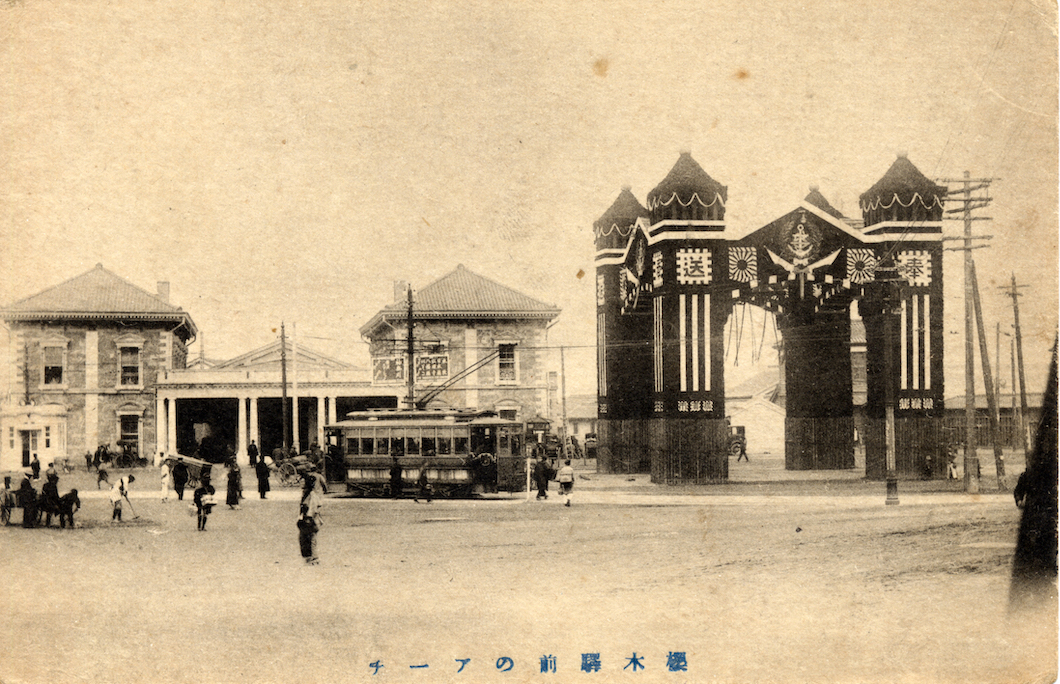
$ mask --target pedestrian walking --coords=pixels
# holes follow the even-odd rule
[[[36,480],[40,479],[40,473],[41,465],[37,455],[33,453],[30,465],[32,475],[32,479]]]
[[[317,484],[318,478],[310,473],[305,476],[297,523],[299,531],[299,543],[301,555],[307,564],[314,565],[319,562],[317,552],[317,534],[321,525],[320,514],[322,503],[322,496]]]
[[[574,471],[571,465],[571,460],[567,459],[564,464],[560,469],[557,475],[557,479],[559,483],[560,495],[565,498],[565,506],[571,507],[572,492],[574,480]]]
[[[266,495],[270,490],[270,485],[269,481],[270,471],[269,466],[263,456],[254,466],[258,484],[258,490],[261,499],[266,499]]]
[[[86,472],[90,472],[93,465],[93,456],[91,452],[86,452],[84,457],[86,462]]]
[[[122,522],[122,501],[124,500],[132,508],[128,495],[130,486],[135,480],[135,475],[121,476],[111,489],[110,498],[113,507],[112,514],[112,521]]]
[[[101,488],[101,483],[106,483],[109,487],[111,484],[109,480],[108,472],[104,464],[101,463],[97,465],[97,490]]]
[[[59,523],[61,529],[65,529],[68,523],[72,530],[74,527],[74,514],[81,506],[77,489],[73,489],[69,492],[61,497],[60,497],[58,506],[59,512]]]
[[[533,479],[538,491],[536,498],[537,500],[548,499],[547,491],[548,487],[548,483],[551,477],[551,469],[546,459],[544,450],[538,454],[538,460],[535,464],[533,470]]]
[[[170,466],[165,459],[164,452],[160,452],[159,456],[160,470],[161,499],[163,503],[168,502],[169,490],[171,475]]]
[[[414,500],[417,504],[421,498],[427,503],[431,503],[433,488],[429,481],[428,473],[429,461],[423,461],[417,481],[418,492]]]
[[[186,464],[178,458],[172,469],[172,476],[174,488],[179,501],[182,501],[185,489],[189,480],[189,472]]]
[[[401,497],[403,487],[402,476],[402,467],[396,454],[392,456],[392,464],[390,468],[390,480],[391,496],[396,499]]]
[[[250,444],[247,449],[249,460],[249,466],[254,466],[258,463],[259,450],[255,442],[255,440],[251,440]]]
[[[215,489],[211,484],[209,478],[204,478],[200,480],[200,485],[194,492],[193,499],[197,514],[198,531],[205,531],[208,518],[215,504]]]
[[[242,489],[241,478],[241,472],[239,467],[235,460],[230,460],[228,464],[227,489],[226,503],[230,509],[234,510],[238,507]]]
[[[46,481],[42,488],[40,502],[40,511],[45,520],[44,527],[50,527],[52,516],[58,517],[59,510],[58,475],[54,474],[47,476]]]

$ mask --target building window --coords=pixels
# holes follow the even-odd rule
[[[11,450],[15,450],[15,432],[14,427],[9,427],[9,447]]]
[[[499,417],[503,420],[515,421],[517,419],[518,409],[502,409],[498,411]]]
[[[136,347],[120,347],[120,384],[124,387],[137,387],[141,385],[140,349]]]
[[[45,442],[45,448],[50,450],[51,445],[51,441],[50,426],[45,426],[44,430]]]
[[[139,429],[140,417],[137,415],[123,415],[119,417],[120,419],[120,446],[125,453],[128,453],[135,458],[139,456]]]
[[[516,345],[512,343],[499,344],[498,371],[498,382],[503,383],[515,383],[517,380],[516,355],[515,351]]]
[[[65,348],[57,346],[47,346],[43,348],[43,376],[45,385],[64,385],[64,366]]]

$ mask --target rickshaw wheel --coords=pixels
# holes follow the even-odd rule
[[[292,464],[287,462],[279,464],[278,468],[281,484],[287,486],[291,486],[297,483],[299,478],[295,466]]]

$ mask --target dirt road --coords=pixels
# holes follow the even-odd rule
[[[883,496],[659,496],[667,491],[643,491],[614,504],[600,488],[583,492],[572,508],[521,500],[439,502],[328,500],[320,539],[321,565],[304,566],[297,552],[294,500],[248,500],[235,512],[221,505],[202,534],[180,502],[161,503],[153,494],[134,499],[140,520],[112,525],[106,500],[89,494],[77,530],[0,528],[4,583],[0,679],[4,682],[505,682],[549,681],[780,682],[1053,682],[1056,669],[1056,614],[1009,616],[1006,610],[1009,566],[1019,515],[1009,496],[910,495],[898,506],[883,506]],[[599,671],[582,672],[583,654],[599,654]]]

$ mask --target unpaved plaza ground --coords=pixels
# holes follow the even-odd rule
[[[220,505],[202,534],[182,504],[139,489],[138,520],[112,525],[107,500],[89,491],[76,530],[0,528],[4,583],[0,679],[4,682],[573,682],[1031,682],[1056,680],[1056,610],[1009,615],[1006,604],[1012,551],[1019,515],[1009,495],[905,494],[899,506],[885,506],[882,485],[866,483],[790,488],[691,496],[614,476],[580,480],[574,507],[515,498],[492,501],[438,501],[431,503],[328,499],[320,541],[321,565],[305,566],[297,552],[294,491],[275,491],[275,500],[248,499],[238,511]],[[600,670],[588,673],[579,670],[585,653],[599,653]],[[668,654],[684,653],[687,671],[668,671]],[[555,672],[541,673],[541,656],[554,656]]]

